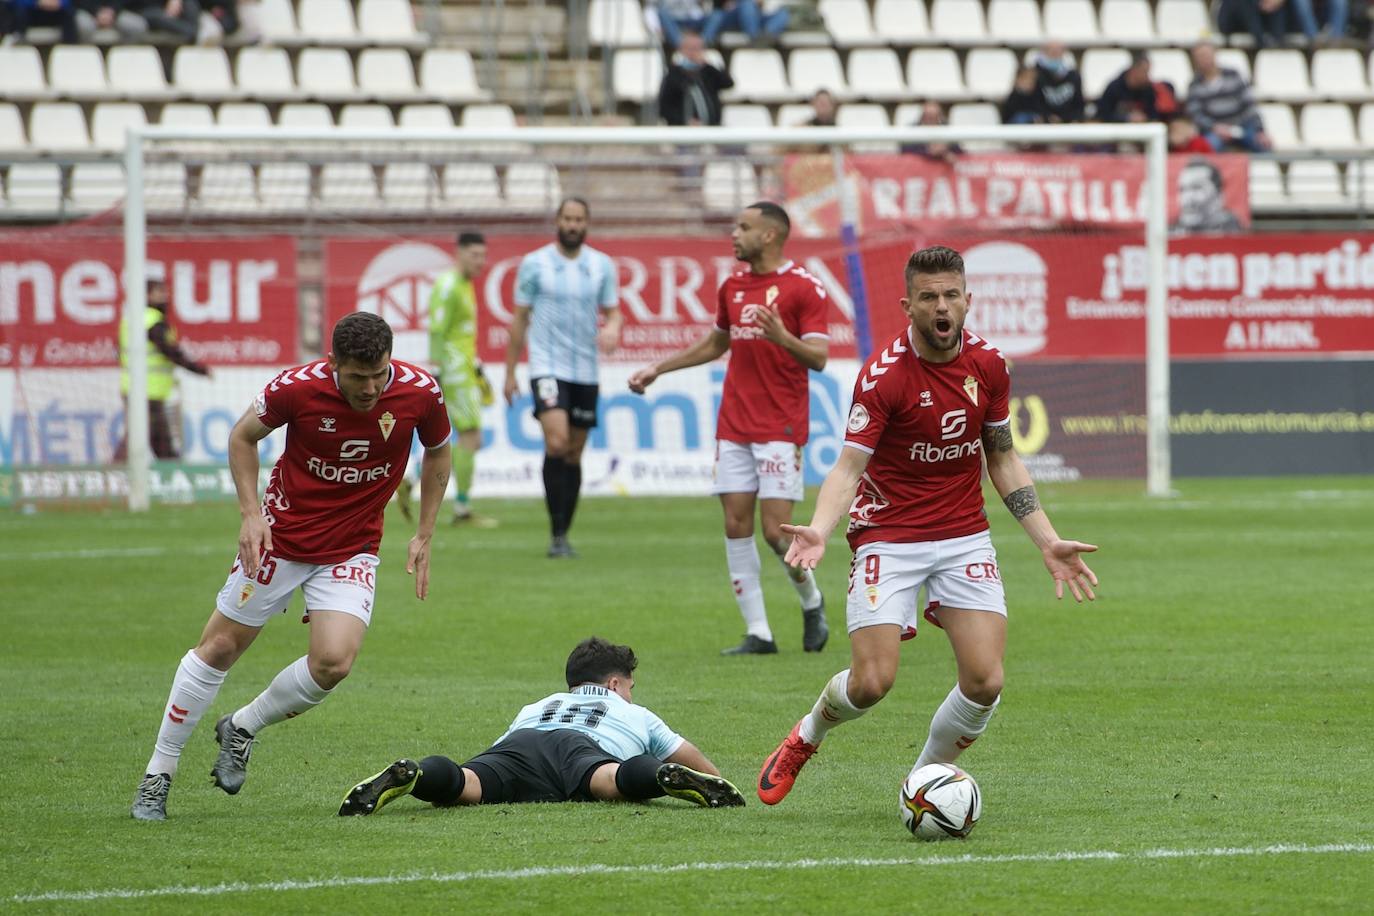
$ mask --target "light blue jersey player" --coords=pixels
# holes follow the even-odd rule
[[[518,390],[516,367],[528,339],[530,379],[536,418],[540,423],[545,443],[543,478],[551,527],[550,558],[575,557],[567,538],[580,492],[581,458],[590,430],[597,425],[598,352],[612,353],[619,344],[621,326],[616,269],[609,256],[584,245],[589,221],[589,207],[583,199],[569,198],[561,203],[556,216],[557,240],[528,254],[522,260],[517,273],[514,312],[505,369],[504,393],[508,403],[513,403]]]
[[[641,801],[668,795],[705,807],[744,806],[744,798],[699,749],[671,729],[656,714],[632,702],[633,674],[638,662],[632,649],[593,636],[579,644],[568,657],[565,673],[569,689],[523,707],[506,733],[492,747],[461,765],[438,754],[418,761],[402,758],[353,788],[344,798],[339,815],[369,815],[395,799],[408,794],[439,807],[494,803],[611,800]]]

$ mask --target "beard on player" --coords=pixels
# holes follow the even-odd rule
[[[937,315],[931,317],[928,321],[920,322],[916,328],[918,332],[929,346],[936,351],[947,351],[957,347],[962,337],[963,321],[957,320],[951,315]]]
[[[565,229],[559,228],[557,232],[559,243],[563,248],[572,251],[578,250],[585,240],[586,234],[586,228],[576,229]]]

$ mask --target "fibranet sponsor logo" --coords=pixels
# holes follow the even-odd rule
[[[307,463],[308,469],[316,476],[328,482],[354,485],[372,483],[391,476],[392,462],[367,469],[353,467],[343,467],[329,463],[317,457],[311,457]]]
[[[911,460],[926,463],[935,463],[960,459],[981,454],[981,439],[976,438],[970,441],[942,446],[924,442],[916,442],[911,445],[909,452]]]

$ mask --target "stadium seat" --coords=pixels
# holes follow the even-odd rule
[[[403,102],[415,100],[419,94],[416,84],[414,70],[409,52],[401,48],[369,48],[362,51],[357,61],[357,75],[360,92],[368,97],[391,102]]]
[[[779,106],[776,122],[778,127],[789,127],[804,126],[813,117],[814,111],[811,105],[806,103],[790,103]]]
[[[50,52],[48,63],[48,85],[63,97],[77,99],[108,99],[117,95],[109,86],[106,75],[104,58],[98,48],[88,45],[56,45]]]
[[[998,107],[990,103],[960,103],[950,107],[948,115],[948,125],[965,127],[994,126],[1001,123]],[[994,141],[965,141],[961,144],[966,151],[1001,150],[1004,144]]]
[[[7,185],[7,211],[15,213],[44,213],[57,212],[61,207],[62,196],[61,185],[61,172],[58,165],[50,163],[14,163],[9,166]]]
[[[444,198],[450,207],[460,213],[485,213],[499,210],[504,207],[497,173],[494,166],[484,163],[449,164],[445,168],[442,182]]]
[[[1083,52],[1080,61],[1080,70],[1085,98],[1090,102],[1095,102],[1101,96],[1107,85],[1124,71],[1130,65],[1130,52],[1117,48],[1089,48]]]
[[[309,166],[303,163],[278,163],[263,163],[259,168],[258,180],[259,198],[263,207],[268,210],[304,210],[308,208],[311,192],[311,178]]]
[[[507,165],[505,179],[505,199],[508,207],[517,210],[531,212],[551,212],[562,198],[561,182],[556,168],[544,162],[522,162]]]
[[[724,105],[722,109],[722,126],[729,127],[752,128],[770,128],[774,126],[773,117],[767,106],[758,104],[737,103]]]
[[[102,212],[112,208],[122,200],[126,191],[123,168],[119,163],[79,163],[72,168],[68,196],[75,211],[88,214]]]
[[[455,126],[451,111],[447,105],[439,104],[410,104],[402,107],[399,113],[398,126],[402,128],[427,129],[451,129]]]
[[[173,98],[178,94],[168,86],[160,56],[154,47],[138,45],[122,45],[112,47],[107,51],[106,60],[109,82],[113,92],[122,97],[143,102],[158,101]]]
[[[910,97],[910,92],[903,79],[900,62],[895,52],[890,48],[867,48],[850,51],[848,59],[848,83],[853,96],[880,101],[898,101]]]
[[[381,193],[389,208],[411,210],[422,210],[432,208],[439,200],[439,189],[434,168],[425,163],[390,163],[383,167]]]
[[[637,103],[643,103],[656,98],[665,73],[662,52],[657,48],[625,48],[614,52],[612,63],[612,78],[614,92],[617,99]]]
[[[237,98],[241,95],[233,84],[227,55],[221,47],[188,46],[179,47],[174,54],[172,70],[174,86],[183,94],[195,99],[216,100]]]
[[[377,209],[381,204],[374,170],[371,165],[363,163],[328,163],[320,169],[320,202],[323,208],[345,212]]]
[[[1099,13],[1102,36],[1109,43],[1129,47],[1145,47],[1155,43],[1154,15],[1147,0],[1103,0]]]
[[[789,83],[796,96],[808,98],[821,89],[829,90],[838,101],[855,97],[845,78],[839,57],[834,48],[802,48],[793,50],[789,56],[788,65]]]
[[[980,44],[986,42],[987,36],[982,5],[976,0],[933,0],[930,16],[931,33],[946,45],[957,45]]]
[[[312,48],[303,49],[298,59],[298,83],[303,95],[327,102],[337,102],[358,99],[362,95],[356,87],[352,62],[347,51],[341,48]]]
[[[68,102],[40,102],[33,105],[30,115],[29,133],[30,145],[37,150],[49,152],[76,152],[91,149],[85,118],[80,105]]]
[[[378,104],[346,104],[341,109],[338,120],[339,127],[353,129],[387,130],[395,126],[391,111],[387,106]]]
[[[299,0],[297,11],[297,21],[304,37],[317,44],[332,46],[349,46],[367,42],[359,36],[355,24],[353,9],[348,0]]]
[[[1350,161],[1347,165],[1346,185],[1348,194],[1365,212],[1374,209],[1374,164],[1367,156]]]
[[[1191,60],[1187,52],[1176,48],[1156,49],[1149,52],[1151,63],[1151,79],[1172,83],[1180,102],[1184,101],[1193,75]]]
[[[836,46],[843,48],[884,45],[884,38],[875,34],[867,0],[819,0],[819,10],[831,38]]]
[[[1281,103],[1262,103],[1257,106],[1266,132],[1269,136],[1275,150],[1289,150],[1301,148],[1296,122],[1292,109],[1289,105]]]
[[[1216,53],[1217,62],[1220,67],[1234,69],[1249,82],[1251,78],[1251,70],[1250,59],[1245,50],[1238,48],[1219,48]]]
[[[1319,49],[1314,53],[1311,64],[1313,91],[1317,97],[1341,101],[1357,101],[1371,97],[1371,87],[1366,78],[1364,62],[1362,53],[1353,49]]]
[[[594,45],[615,48],[625,47],[644,48],[653,44],[644,21],[644,12],[638,0],[591,0],[587,9],[589,42]]]
[[[462,110],[461,121],[461,127],[484,128],[513,128],[518,125],[513,111],[510,106],[498,103],[469,105]]]
[[[1317,150],[1356,150],[1360,145],[1356,132],[1356,125],[1350,109],[1345,103],[1310,103],[1302,107],[1299,119],[1301,137],[1305,148]]]
[[[187,201],[186,192],[187,179],[185,166],[179,162],[149,162],[144,165],[144,203],[148,211],[158,213],[181,212],[185,210]]]
[[[924,0],[876,0],[874,11],[874,31],[885,41],[894,46],[904,46],[926,42],[932,39]]]
[[[11,101],[23,101],[53,99],[57,94],[48,87],[44,74],[41,58],[36,47],[26,45],[0,46],[0,73],[4,73],[3,97]]]
[[[21,116],[17,105],[7,102],[0,102],[0,152],[15,152],[26,151],[29,145]]]
[[[929,98],[944,101],[966,99],[970,94],[963,82],[961,69],[955,52],[948,48],[917,48],[909,54],[907,62],[907,81],[913,95],[919,98]]]
[[[489,101],[491,95],[479,87],[471,55],[466,49],[426,49],[420,60],[420,86],[424,94],[430,97],[458,103]]]
[[[1278,163],[1272,159],[1252,157],[1248,160],[1249,180],[1249,195],[1252,206],[1259,207],[1281,207],[1286,201],[1282,175]]]
[[[409,0],[359,0],[357,10],[358,32],[363,39],[373,44],[419,48],[429,43],[427,37],[418,32],[415,25],[414,14]]]
[[[1039,45],[1044,39],[1043,29],[1039,4],[1034,0],[991,0],[988,9],[988,29],[991,36],[1001,44],[1014,47]]]
[[[289,103],[282,106],[278,114],[277,122],[279,126],[286,127],[314,129],[319,128],[331,128],[335,126],[329,107],[318,103]]]
[[[206,212],[227,214],[238,213],[247,215],[253,213],[257,194],[252,168],[245,163],[215,162],[206,164],[201,170],[194,208]]]
[[[870,103],[849,103],[838,107],[836,120],[837,126],[849,128],[883,128],[892,126],[886,107],[880,104]],[[898,151],[898,144],[891,142],[867,142],[853,144],[853,151],[863,153],[894,153]]]
[[[237,87],[247,97],[271,101],[286,101],[300,98],[302,94],[296,86],[287,52],[280,47],[250,46],[239,50],[235,65]]]
[[[171,103],[163,107],[157,123],[161,126],[197,128],[213,126],[214,122],[212,111],[207,104],[199,103]]]
[[[1213,27],[1205,0],[1157,0],[1155,11],[1156,30],[1161,39],[1175,45],[1190,46],[1205,37],[1212,35]]]
[[[309,40],[302,36],[297,26],[295,13],[291,0],[258,0],[258,20],[264,41],[273,45],[291,46],[300,44]]]
[[[965,72],[967,88],[976,97],[1000,103],[1010,93],[1019,63],[1014,52],[1006,48],[981,48],[970,50],[965,60]]]
[[[252,102],[245,103],[227,103],[219,107],[216,117],[217,124],[224,127],[236,127],[258,129],[272,127],[271,117],[266,106],[260,103]]]
[[[1043,11],[1044,30],[1047,35],[1072,45],[1092,45],[1101,41],[1096,12],[1090,0],[1045,0]]]
[[[1257,99],[1296,102],[1307,101],[1315,97],[1310,84],[1307,62],[1302,52],[1294,49],[1265,48],[1259,51],[1254,60],[1254,91]]]
[[[1335,162],[1328,160],[1298,160],[1289,163],[1287,171],[1287,187],[1290,203],[1303,209],[1339,207],[1352,203],[1346,193],[1343,179]]]
[[[95,104],[91,117],[92,146],[97,150],[110,151],[122,151],[126,145],[126,132],[129,127],[141,127],[147,123],[143,106],[135,103],[106,103]]]
[[[1367,147],[1374,148],[1374,102],[1367,102],[1361,105],[1358,116],[1359,132],[1362,144]]]
[[[741,158],[713,161],[706,163],[703,174],[702,183],[703,202],[707,211],[714,213],[733,213],[759,198],[757,177],[750,161]]]
[[[731,55],[729,71],[735,87],[722,93],[722,98],[728,100],[740,99],[757,102],[770,103],[792,101],[798,98],[798,94],[789,87],[781,55],[774,49],[740,49]]]

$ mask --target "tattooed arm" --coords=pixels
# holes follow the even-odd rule
[[[1095,551],[1097,546],[1061,539],[1040,504],[1030,475],[1014,449],[1010,423],[983,426],[982,439],[989,477],[1011,513],[1020,523],[1042,554],[1045,564],[1056,584],[1056,596],[1061,598],[1066,582],[1076,600],[1095,598],[1091,586],[1098,584],[1095,576],[1082,560],[1080,554]]]

